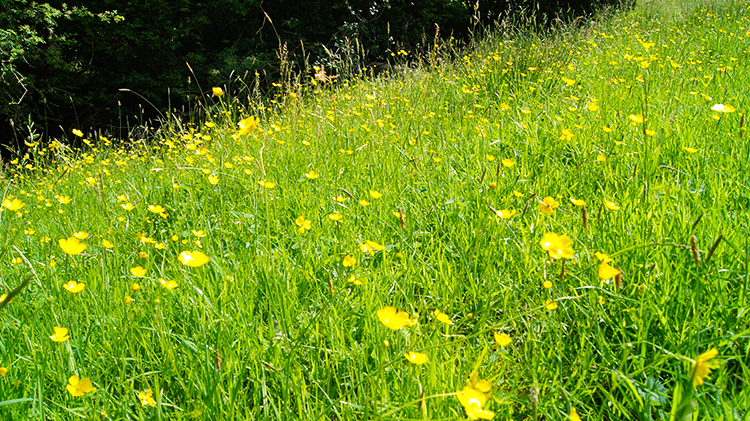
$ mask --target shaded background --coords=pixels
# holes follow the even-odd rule
[[[22,151],[30,123],[43,138],[71,138],[71,129],[98,130],[118,137],[129,125],[158,117],[160,111],[190,112],[190,103],[209,93],[212,86],[251,85],[262,91],[273,81],[290,80],[290,75],[307,73],[313,64],[325,64],[329,74],[344,73],[345,58],[357,57],[357,65],[391,60],[391,53],[401,50],[424,51],[434,39],[437,24],[442,36],[465,40],[480,30],[509,19],[543,29],[553,23],[592,15],[598,8],[632,6],[619,0],[490,0],[478,2],[467,0],[309,0],[304,2],[284,0],[175,1],[169,0],[124,1],[102,0],[77,0],[74,6],[57,1],[41,4],[21,0],[0,0],[0,33],[0,144],[6,157],[9,150]]]

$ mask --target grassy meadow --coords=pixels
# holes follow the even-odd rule
[[[205,90],[206,118],[184,123],[166,116],[162,130],[138,129],[120,139],[75,130],[86,146],[72,149],[64,138],[45,146],[29,137],[29,153],[4,164],[0,235],[0,420],[455,420],[459,419],[534,420],[748,420],[750,408],[750,327],[749,282],[750,148],[746,114],[750,108],[750,1],[695,3],[643,1],[635,9],[541,35],[506,27],[462,53],[443,43],[421,57],[423,66],[386,77],[343,80],[304,75],[295,83],[279,83],[276,97],[263,101],[252,95],[252,80]]]

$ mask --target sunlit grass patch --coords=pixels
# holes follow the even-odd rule
[[[204,123],[171,122],[151,144],[139,138],[105,140],[72,150],[62,139],[47,146],[32,144],[29,155],[12,161],[3,173],[0,341],[0,414],[7,418],[168,419],[665,419],[693,413],[726,420],[747,409],[747,223],[749,206],[746,129],[750,14],[747,3],[719,4],[670,15],[648,4],[628,13],[544,36],[529,34],[488,39],[454,62],[439,62],[384,79],[307,83],[267,104],[244,105],[225,88],[213,88]],[[95,135],[78,131],[71,135],[92,140]]]

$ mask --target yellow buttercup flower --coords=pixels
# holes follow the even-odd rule
[[[611,279],[622,272],[618,269],[614,268],[607,263],[602,261],[598,269],[598,275],[601,279],[606,280]]]
[[[412,326],[416,324],[416,319],[410,319],[408,313],[401,311],[397,311],[394,307],[386,306],[386,307],[377,311],[378,318],[383,325],[393,330],[398,330],[406,326]]]
[[[556,309],[558,308],[558,304],[548,299],[545,303],[545,307],[546,309],[551,311]]]
[[[638,115],[634,115],[632,114],[627,117],[631,120],[631,121],[633,125],[635,125],[643,123],[645,120],[644,116],[640,114]]]
[[[185,265],[191,267],[199,267],[209,262],[209,259],[207,255],[200,251],[182,251],[178,257],[178,260]]]
[[[307,230],[311,230],[311,221],[307,220],[302,216],[299,216],[295,221],[296,225],[299,227],[298,232],[302,234]]]
[[[357,260],[349,255],[348,255],[346,256],[345,256],[342,263],[344,267],[350,267],[354,266],[357,262]]]
[[[572,421],[581,421],[581,419],[577,412],[575,408],[572,408],[569,416],[571,420]]]
[[[552,216],[555,208],[559,207],[559,203],[553,198],[547,195],[543,200],[539,202],[540,210],[549,216]]]
[[[72,293],[76,293],[80,292],[85,289],[86,284],[84,283],[78,283],[72,280],[67,283],[66,283],[62,286],[67,290]]]
[[[68,384],[66,387],[70,394],[74,397],[79,397],[94,390],[91,382],[89,378],[84,378],[80,379],[76,374],[68,378]]]
[[[259,120],[253,116],[248,117],[242,120],[238,123],[239,128],[238,135],[245,135],[251,132],[257,128],[259,124]]]
[[[493,335],[495,340],[497,344],[504,348],[511,343],[512,343],[512,340],[509,335],[505,334],[506,333],[498,334],[496,331]]]
[[[69,334],[67,333],[69,332],[68,328],[64,328],[56,326],[53,327],[54,333],[54,334],[50,336],[50,339],[54,341],[55,342],[63,342],[70,338]]]
[[[516,161],[509,159],[502,159],[501,162],[504,167],[509,168],[510,168],[516,165]]]
[[[134,276],[137,277],[143,277],[147,273],[146,269],[140,266],[137,266],[130,269],[130,273]]]
[[[488,393],[491,389],[490,383],[485,380],[478,380],[478,374],[475,370],[471,375],[465,387],[460,391],[456,395],[459,401],[464,408],[467,416],[472,420],[483,419],[492,419],[495,414],[491,411],[483,409],[483,408],[490,396]]]
[[[61,249],[66,253],[70,255],[77,255],[84,251],[86,247],[85,243],[80,242],[78,238],[74,237],[70,237],[67,239],[60,239],[58,243]]]
[[[174,281],[172,280],[168,281],[162,278],[158,278],[160,279],[158,280],[163,287],[168,290],[170,290],[174,289],[178,287],[178,284]]]
[[[212,92],[214,96],[220,97],[224,95],[224,92],[222,88],[218,87],[212,87]]]
[[[422,353],[414,352],[415,351],[411,351],[409,352],[404,354],[405,358],[411,363],[417,365],[421,365],[425,363],[429,360],[428,356]]]
[[[369,190],[369,192],[370,196],[374,199],[378,199],[382,197],[382,195],[380,192],[373,190]]]
[[[714,358],[718,355],[718,351],[715,347],[697,357],[692,366],[690,376],[692,382],[695,387],[702,385],[710,373],[710,370],[718,367],[720,363],[709,363],[708,361]]]
[[[604,204],[607,209],[615,211],[622,209],[614,202],[608,201],[609,200],[604,200]]]
[[[153,393],[151,389],[147,389],[149,390],[139,392],[138,396],[142,406],[147,406],[156,407],[156,402],[153,397]]]
[[[436,309],[434,312],[434,315],[439,322],[446,324],[452,324],[452,322],[450,318],[447,314],[440,311],[440,310]]]
[[[10,199],[6,199],[2,202],[2,206],[6,208],[11,211],[17,211],[21,209],[21,208],[25,206],[25,203],[16,198],[11,200]]]
[[[575,206],[582,207],[586,205],[586,203],[584,200],[580,199],[576,199],[571,197],[570,200]]]
[[[560,236],[554,233],[547,232],[540,241],[540,244],[544,250],[548,252],[548,255],[554,259],[565,258],[570,258],[573,256],[574,252],[571,246],[572,240],[566,235]]]

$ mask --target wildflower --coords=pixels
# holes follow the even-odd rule
[[[645,130],[645,134],[649,136],[653,136],[656,135],[657,132],[653,130],[647,129]]]
[[[7,374],[9,370],[5,367],[0,367],[0,377],[5,377]]]
[[[440,310],[436,309],[434,312],[434,314],[437,320],[445,324],[450,324],[452,323],[450,318],[446,313],[442,313]]]
[[[545,307],[546,309],[551,311],[556,309],[558,308],[558,304],[548,299],[548,300],[545,301]]]
[[[540,241],[540,244],[544,250],[548,252],[549,256],[554,259],[565,258],[570,258],[573,256],[574,252],[571,246],[572,240],[566,235],[559,236],[555,233],[547,232]]]
[[[140,400],[143,407],[147,406],[156,407],[156,403],[154,399],[153,398],[153,393],[151,389],[147,389],[149,390],[139,392],[138,396]]]
[[[598,276],[604,280],[608,280],[616,276],[622,272],[618,269],[615,269],[606,262],[602,261],[598,269]]]
[[[16,257],[12,259],[11,263],[14,264],[18,264],[22,263],[23,259],[19,257]]]
[[[712,349],[701,354],[692,364],[690,376],[693,384],[695,387],[702,385],[705,379],[710,374],[710,370],[718,367],[719,363],[709,363],[708,361],[714,358],[718,355],[718,350],[715,348]]]
[[[595,255],[601,262],[606,263],[614,261],[606,254],[599,252],[595,252]]]
[[[509,168],[510,168],[516,165],[516,163],[514,160],[508,159],[502,159],[502,161],[501,162],[504,167]]]
[[[368,206],[372,203],[366,200],[362,199],[363,200],[359,200],[359,203],[363,206]]]
[[[345,256],[342,263],[344,267],[350,267],[354,266],[357,262],[357,260],[349,255],[348,255],[346,256]]]
[[[607,209],[615,211],[622,209],[615,203],[610,201],[604,200],[604,204]]]
[[[79,397],[94,390],[91,382],[89,378],[85,378],[79,379],[78,375],[74,375],[68,378],[68,383],[69,383],[66,387],[70,394],[74,397]]]
[[[551,289],[553,285],[551,281],[547,280],[543,282],[543,287],[546,289]]]
[[[393,330],[398,330],[405,326],[412,326],[416,324],[417,320],[415,319],[410,319],[408,313],[401,311],[397,311],[394,307],[386,306],[386,307],[377,311],[377,315],[382,324]]]
[[[72,293],[76,293],[80,292],[85,288],[86,284],[84,283],[78,283],[72,280],[67,283],[66,283],[62,286],[67,290]]]
[[[68,239],[60,239],[59,244],[60,248],[66,253],[70,255],[77,255],[84,251],[86,247],[86,245],[80,242],[77,238],[73,237],[69,237]]]
[[[723,113],[730,113],[736,111],[735,107],[731,105],[720,104],[716,104],[711,107],[711,110]]]
[[[171,281],[168,281],[162,278],[158,278],[160,283],[165,289],[170,290],[171,290],[178,287],[178,285],[175,281],[169,280]]]
[[[218,87],[212,87],[212,92],[214,96],[220,97],[224,95],[224,92],[222,88]]]
[[[191,267],[199,267],[204,265],[204,264],[208,263],[209,259],[207,255],[200,251],[182,251],[178,257],[179,261],[185,265]]]
[[[331,220],[336,221],[338,221],[342,219],[343,217],[340,213],[336,212],[334,213],[328,215],[328,216]]]
[[[512,210],[505,209],[501,210],[495,211],[497,217],[501,218],[502,219],[508,219],[515,215],[517,212],[516,210]]]
[[[421,365],[425,363],[429,360],[428,356],[422,353],[414,352],[415,351],[411,351],[409,352],[404,354],[404,355],[409,362],[416,365]]]
[[[599,110],[599,107],[597,103],[592,101],[587,104],[587,110],[591,112],[594,112]]]
[[[631,114],[628,117],[632,122],[633,125],[642,124],[645,120],[644,116],[642,114],[636,115]]]
[[[133,210],[135,207],[132,203],[128,202],[121,204],[121,207],[127,211]]]
[[[572,421],[581,421],[581,419],[577,413],[576,409],[574,408],[572,408],[569,416],[571,420]]]
[[[374,255],[376,251],[384,251],[385,247],[376,242],[369,240],[368,240],[363,244],[359,244],[360,250],[364,253],[369,253],[372,255]]]
[[[687,152],[692,154],[698,152],[698,149],[697,149],[690,147],[683,147],[683,149]]]
[[[575,206],[581,207],[586,205],[586,203],[584,200],[580,199],[576,199],[571,197],[570,200]]]
[[[276,185],[276,183],[263,180],[262,180],[258,182],[259,184],[260,185],[265,188],[270,189],[274,188]]]
[[[128,296],[125,296],[124,299],[125,303],[128,304],[132,303],[133,300],[132,297]]]
[[[606,160],[606,156],[604,155],[599,154],[598,156],[597,154],[596,161],[599,162],[605,162]]]
[[[496,331],[493,335],[496,343],[502,347],[504,348],[511,343],[512,343],[512,340],[509,335],[505,334],[506,333],[498,334]]]
[[[307,220],[302,216],[299,216],[295,221],[299,228],[298,230],[300,234],[303,234],[306,230],[310,230],[311,228],[311,221]]]
[[[405,214],[399,211],[395,211],[393,212],[392,212],[395,217],[401,219],[405,218]]]
[[[59,203],[63,204],[67,204],[71,202],[72,200],[73,199],[68,196],[64,196],[56,195],[55,197],[58,201]]]
[[[133,283],[130,287],[131,290],[135,292],[141,289],[141,286],[137,283]]]
[[[55,342],[63,342],[70,338],[68,334],[69,331],[68,328],[63,328],[56,326],[53,327],[54,331],[54,334],[50,336],[50,340],[51,339]]]
[[[374,199],[378,199],[382,197],[382,195],[380,192],[373,190],[369,190],[369,192],[370,196]]]
[[[218,176],[213,174],[209,174],[207,178],[210,184],[212,185],[216,185],[218,184],[220,180]]]
[[[82,131],[78,129],[72,129],[72,133],[76,136],[79,137],[83,137],[84,135]]]
[[[317,179],[319,176],[319,174],[313,170],[310,171],[304,174],[304,176],[309,179],[312,180]]]
[[[541,211],[549,216],[552,216],[555,208],[559,207],[559,202],[558,202],[550,196],[546,196],[543,200],[539,202],[540,208]]]
[[[2,206],[13,212],[20,210],[21,208],[25,206],[25,203],[16,198],[11,200],[10,199],[6,199],[2,202]]]
[[[0,295],[0,303],[4,302],[7,298],[7,294],[4,294]]]
[[[84,231],[79,231],[75,233],[73,235],[76,239],[83,240],[89,237],[90,234]]]
[[[247,118],[242,120],[238,123],[239,129],[238,135],[245,135],[258,128],[259,123],[259,119],[252,116]]]
[[[166,210],[165,208],[160,205],[149,205],[147,209],[148,209],[148,211],[153,213],[160,214],[164,213]]]
[[[482,419],[492,419],[495,414],[491,411],[482,409],[486,402],[491,395],[485,394],[491,390],[490,384],[485,380],[477,380],[478,374],[475,370],[471,375],[469,380],[467,380],[467,384],[461,391],[457,392],[457,397],[462,406],[463,406],[468,417],[473,420]]]
[[[357,279],[355,275],[353,274],[346,280],[349,282],[357,286],[359,286],[363,284],[363,283],[361,280]]]
[[[130,273],[134,276],[137,277],[141,277],[145,276],[146,272],[147,272],[146,269],[140,266],[136,266],[136,267],[130,269]]]
[[[561,140],[570,141],[574,136],[574,135],[571,130],[567,129],[563,129],[562,132],[560,139]]]

